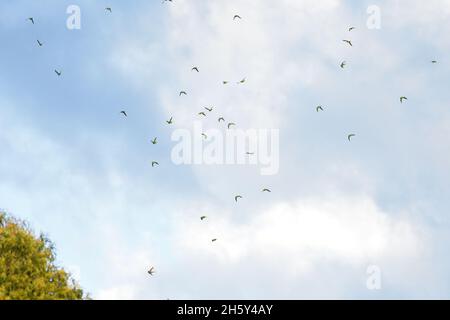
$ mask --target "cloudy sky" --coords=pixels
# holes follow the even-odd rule
[[[67,267],[95,299],[190,299],[415,298],[450,298],[449,220],[450,196],[450,91],[450,3],[445,0],[378,0],[365,1],[323,0],[232,0],[116,1],[17,0],[0,2],[0,208],[29,222],[36,231],[45,231],[56,244],[59,264]],[[215,106],[214,111],[201,121],[205,129],[218,128],[217,117],[222,115],[242,129],[279,129],[279,173],[263,177],[258,167],[246,165],[174,165],[171,159],[173,130],[190,129],[204,106]],[[81,8],[81,30],[70,30],[66,27],[67,7],[74,4]],[[381,271],[381,290],[367,289],[367,267],[376,265]],[[369,6],[380,8],[380,29],[367,28]],[[153,265],[158,273],[150,278],[146,272]],[[237,205],[234,200],[236,193],[245,196]],[[408,96],[408,101],[400,105],[399,96]],[[316,113],[316,105],[324,105],[324,112]],[[171,117],[175,118],[172,127],[164,122]],[[357,134],[350,143],[346,138],[349,133]],[[343,60],[348,61],[345,70],[338,67]],[[341,42],[351,38],[353,47]],[[273,193],[260,193],[267,186]],[[157,135],[158,145],[149,142]],[[152,169],[153,159],[161,165]],[[180,89],[189,93],[179,98]],[[60,78],[53,69],[63,70]],[[127,110],[127,119],[118,113]],[[246,84],[235,84],[246,77]],[[190,71],[198,65],[200,73]],[[243,18],[233,21],[235,13]],[[35,25],[25,19],[34,17]]]

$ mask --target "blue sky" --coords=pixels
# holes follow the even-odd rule
[[[0,3],[0,126],[2,130],[0,137],[0,208],[29,221],[36,230],[48,233],[57,246],[59,262],[76,272],[83,287],[95,298],[146,299],[189,298],[448,298],[450,277],[448,273],[449,217],[450,112],[448,108],[450,5],[445,1],[320,1],[200,1],[176,0],[172,3],[140,1],[27,1]],[[174,144],[170,139],[173,129],[190,129],[204,105],[215,105],[215,112],[237,122],[240,129],[280,129],[280,172],[273,176],[261,176],[257,168],[246,166],[174,166],[169,155]],[[368,265],[378,265],[382,271],[383,289],[370,292],[365,286]],[[66,29],[66,8],[73,3],[81,7],[81,30]],[[378,5],[381,10],[381,30],[371,30],[366,27],[368,5]],[[206,129],[217,126],[214,116],[202,121]],[[157,269],[157,276],[149,278],[145,270],[151,265]],[[261,187],[269,185],[273,192],[269,196],[260,194]],[[350,37],[354,45],[351,49],[340,41]],[[243,201],[235,205],[234,194],[244,194]],[[174,116],[174,126],[168,127],[164,121]],[[324,105],[325,112],[316,114],[315,106]],[[348,133],[357,133],[352,143],[347,142]],[[126,120],[118,114],[123,108],[129,113]],[[349,65],[343,71],[338,65],[345,59]],[[160,161],[160,168],[150,168],[153,160]],[[149,140],[157,136],[160,142],[154,147]],[[233,84],[245,77],[248,81],[242,86]],[[180,89],[189,92],[187,97],[178,97]],[[242,21],[233,21],[234,13],[243,16]],[[208,222],[199,222],[200,215],[208,215]],[[409,97],[405,104],[398,102],[402,95]],[[200,73],[191,72],[192,65],[200,67]],[[62,70],[62,77],[55,76],[54,69]],[[35,26],[25,19],[34,16]],[[112,14],[105,13],[106,6],[112,7]],[[233,82],[223,87],[222,80]],[[212,237],[220,240],[211,246]],[[45,44],[38,48],[37,38]],[[350,34],[348,26],[357,26]]]

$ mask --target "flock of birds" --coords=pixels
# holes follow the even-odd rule
[[[207,113],[211,113],[213,111],[213,107],[204,107],[204,111],[199,112],[198,115],[203,117],[207,117]],[[150,267],[147,272],[152,277],[156,272],[154,267]],[[320,105],[316,107],[316,112],[324,112],[325,110],[324,106]],[[344,38],[343,42],[349,46],[353,47],[352,41]],[[355,133],[350,133],[347,138],[350,143],[356,135]],[[227,122],[227,128],[230,129],[237,125],[233,122]],[[190,71],[199,73],[200,71],[199,66],[194,66]],[[236,203],[244,197],[241,195],[237,195],[233,198]],[[344,69],[347,65],[347,61],[343,60],[340,64],[340,68]],[[123,117],[127,118],[128,114],[126,110],[123,110],[119,112]],[[58,77],[62,77],[62,71],[55,69],[54,72]],[[405,96],[400,96],[400,103],[403,103],[409,99]],[[185,91],[181,90],[178,96],[186,96],[189,94]],[[158,142],[157,137],[149,141],[155,146]],[[158,161],[151,161],[151,167],[159,166]],[[106,7],[105,11],[110,14],[113,12],[112,7]],[[169,125],[173,124],[173,116],[165,122]],[[261,192],[266,193],[271,193],[272,191],[267,188],[263,188]],[[243,84],[247,81],[245,77],[236,83],[239,84]],[[242,19],[240,15],[237,14],[233,16],[233,20]],[[28,20],[34,25],[36,21],[35,21],[34,17],[29,17]],[[44,46],[44,43],[38,39],[37,43],[39,47]],[[223,117],[219,117],[217,121],[220,122],[226,122]],[[357,28],[352,26],[353,27],[348,28],[348,32],[351,32]],[[201,216],[199,220],[203,221],[207,219],[207,216]],[[223,85],[227,85],[229,81],[226,80],[222,81]],[[213,238],[210,242],[217,242],[218,238]],[[246,152],[247,155],[254,155],[254,152]],[[206,139],[208,138],[206,134],[202,133],[202,136]],[[173,2],[173,0],[163,0],[163,2]],[[436,64],[438,60],[432,60],[431,63]]]

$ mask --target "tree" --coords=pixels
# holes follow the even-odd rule
[[[51,241],[42,234],[39,237],[34,234],[25,222],[14,218],[0,211],[0,300],[76,300],[87,299],[88,297],[70,275],[62,268],[55,265],[55,260],[56,256],[54,246]]]

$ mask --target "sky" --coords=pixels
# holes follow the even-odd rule
[[[106,1],[18,0],[0,2],[0,208],[15,216],[27,220],[36,232],[45,232],[56,244],[58,263],[68,269],[94,299],[420,299],[450,298],[449,220],[450,196],[450,117],[448,84],[450,80],[450,4],[447,0],[296,1],[242,0]],[[189,129],[199,120],[206,129],[217,128],[219,115],[236,122],[238,129],[274,129],[279,131],[279,171],[273,175],[262,175],[257,165],[175,165],[170,156],[176,142],[170,138],[177,129]],[[71,5],[80,6],[81,29],[67,29],[67,9]],[[369,266],[380,269],[380,287],[371,291],[367,285]],[[380,11],[380,29],[368,28],[368,8],[375,5]],[[197,115],[206,105],[215,107],[204,119]],[[155,266],[156,275],[148,276],[148,267]],[[244,197],[236,203],[233,196],[239,194]],[[324,106],[324,112],[315,112],[318,105]],[[341,42],[350,38],[353,47]],[[271,193],[262,193],[261,188],[270,188]],[[149,141],[158,136],[158,145]],[[63,71],[59,78],[53,70]],[[128,118],[119,114],[126,109]],[[400,104],[400,96],[409,98]],[[173,125],[164,122],[173,117]],[[346,136],[356,134],[350,142]],[[196,65],[200,72],[190,71]],[[179,96],[181,89],[189,94]]]

